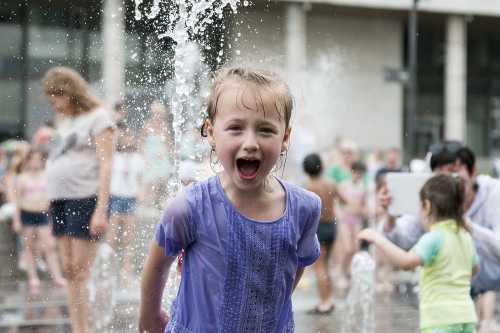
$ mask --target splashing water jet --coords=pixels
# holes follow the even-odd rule
[[[344,319],[342,326],[342,333],[373,333],[375,330],[374,305],[374,279],[375,263],[368,251],[368,246],[362,246],[363,250],[357,252],[353,257],[351,264],[351,287],[346,302],[346,306],[347,314]]]
[[[224,8],[229,7],[235,14],[238,7],[238,0],[177,0],[174,4],[175,9],[169,11],[164,21],[168,22],[166,31],[158,35],[159,38],[171,38],[175,44],[173,93],[171,97],[171,107],[174,143],[173,158],[173,166],[174,176],[169,179],[167,186],[167,194],[173,196],[181,187],[179,173],[179,163],[182,158],[182,145],[189,141],[185,137],[188,132],[198,126],[202,117],[202,108],[196,108],[196,103],[192,102],[196,95],[200,98],[200,81],[208,75],[199,68],[204,68],[200,49],[208,50],[212,47],[208,43],[204,45],[197,44],[193,40],[204,40],[200,38],[206,33],[208,25],[212,24],[214,16],[220,19],[224,17]],[[175,263],[170,270],[164,297],[164,304],[168,309],[177,293],[179,278]],[[144,15],[148,19],[156,18],[161,12],[161,0],[155,0],[149,12]],[[143,16],[141,9],[144,0],[135,0],[135,19],[140,20]],[[221,62],[223,53],[218,53],[217,63]]]

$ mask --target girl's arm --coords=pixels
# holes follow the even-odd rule
[[[474,276],[480,271],[480,267],[479,264],[477,264],[473,267],[472,276]]]
[[[300,281],[301,278],[304,272],[305,268],[303,267],[298,267],[295,276],[295,278],[292,291],[293,294],[293,292]]]
[[[372,229],[365,229],[358,234],[358,238],[372,243],[384,253],[389,260],[389,261],[403,269],[412,269],[420,265],[422,265],[422,261],[421,257],[414,253],[405,251],[400,248],[381,235],[381,234]]]
[[[7,202],[12,203],[16,203],[16,179],[19,177],[14,174],[10,174],[5,177],[6,196]]]
[[[161,309],[162,296],[170,268],[176,257],[169,257],[164,254],[164,250],[153,241],[150,246],[149,253],[145,263],[141,284],[141,296],[139,318],[139,332],[158,333],[162,333],[169,319],[165,310]]]
[[[360,212],[359,212],[363,218],[367,219],[369,217],[369,213],[367,205],[367,201],[368,191],[365,187],[361,202]]]
[[[101,234],[105,232],[107,225],[107,215],[110,191],[110,185],[112,161],[113,143],[113,129],[108,128],[96,135],[96,151],[99,161],[99,189],[96,208],[92,217],[90,228],[91,235]]]
[[[23,193],[23,189],[22,180],[21,176],[18,176],[16,181],[14,187],[13,195],[15,200],[15,210],[13,218],[13,223],[12,225],[13,229],[16,234],[20,234],[22,230],[21,213],[20,214],[21,208],[21,197]]]
[[[338,199],[341,204],[347,204],[348,201],[340,189],[338,185],[332,182],[331,183],[331,190],[334,194],[335,198],[339,198]]]

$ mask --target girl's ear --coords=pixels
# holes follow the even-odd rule
[[[286,129],[285,132],[283,139],[281,150],[281,152],[283,152],[287,151],[289,146],[289,142],[290,136],[292,129],[291,127],[290,127]]]
[[[205,129],[207,137],[208,143],[209,141],[210,146],[215,147],[214,128],[211,120],[207,119],[205,123]]]
[[[477,176],[477,164],[476,162],[473,166],[471,177],[473,177],[473,178]]]
[[[426,198],[422,204],[423,210],[425,216],[428,217],[431,215],[432,210],[432,206],[431,202],[427,199]]]

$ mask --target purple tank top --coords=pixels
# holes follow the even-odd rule
[[[267,222],[259,222],[243,216],[232,204],[224,193],[217,175],[205,181],[193,184],[170,202],[155,232],[155,240],[168,256],[175,256],[183,249],[185,250],[181,282],[178,293],[171,310],[171,319],[164,332],[173,333],[200,333],[293,332],[294,328],[291,299],[296,271],[300,267],[311,265],[319,256],[319,245],[316,234],[321,208],[320,199],[314,194],[284,181],[280,181],[286,193],[286,210],[278,220]]]

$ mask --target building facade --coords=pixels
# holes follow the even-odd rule
[[[213,70],[223,62],[236,63],[243,62],[276,69],[286,76],[293,90],[297,105],[294,121],[296,146],[317,150],[328,149],[337,137],[350,137],[367,149],[373,148],[405,145],[406,88],[404,82],[408,56],[408,16],[412,1],[388,0],[325,0],[321,1],[271,2],[257,0],[248,7],[241,6],[237,15],[226,15],[226,29],[210,29],[214,47],[204,55]],[[138,21],[134,19],[135,3],[130,0],[90,0],[81,5],[60,0],[35,0],[21,5],[13,1],[4,1],[5,5],[0,8],[0,29],[6,37],[0,41],[0,99],[2,103],[0,115],[0,138],[14,135],[28,137],[42,120],[50,117],[50,111],[41,94],[40,79],[47,68],[58,64],[71,66],[81,71],[109,106],[123,98],[138,118],[147,112],[147,105],[153,99],[169,99],[165,84],[172,76],[172,58],[175,51],[172,42],[157,36],[162,25],[161,18]],[[482,156],[490,156],[500,149],[500,38],[499,32],[500,6],[493,0],[470,1],[420,0],[418,11],[418,84],[415,151],[422,155],[430,143],[445,138],[466,141]],[[221,63],[214,60],[223,47],[225,57]],[[225,46],[219,46],[220,35],[225,37]]]

